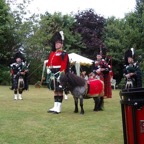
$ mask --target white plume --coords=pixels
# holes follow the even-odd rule
[[[134,48],[131,48],[132,54],[133,56],[134,54]]]
[[[61,31],[59,32],[62,38],[63,41],[64,39],[64,35],[63,31]]]

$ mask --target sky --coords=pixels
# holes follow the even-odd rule
[[[77,13],[79,9],[80,11],[87,10],[91,8],[96,12],[96,14],[103,16],[106,18],[113,16],[114,16],[117,18],[122,18],[126,15],[125,14],[134,10],[136,2],[134,1],[136,0],[32,0],[32,1],[28,8],[31,12],[32,13],[39,13],[43,14],[47,11],[52,14],[52,13],[56,12],[60,12],[63,14],[70,14],[71,12],[76,13]]]

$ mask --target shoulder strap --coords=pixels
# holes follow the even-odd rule
[[[66,73],[68,73],[70,69],[70,63],[69,58],[68,58],[66,70]],[[66,51],[63,51],[61,57],[62,55],[62,60],[64,60],[64,58],[67,53]]]
[[[66,51],[63,51],[61,56],[62,58],[63,61],[64,59],[64,58],[67,53]]]

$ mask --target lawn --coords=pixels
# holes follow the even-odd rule
[[[89,99],[84,101],[84,105],[85,113],[84,115],[73,113],[74,109],[74,104],[72,96],[68,94],[68,100],[64,100],[62,106],[62,113],[58,114],[47,113],[47,110],[53,106],[53,92],[45,88],[35,88],[34,86],[30,86],[29,90],[23,93],[23,100],[13,100],[13,91],[9,90],[9,86],[0,86],[0,144],[123,144],[122,120],[121,115],[121,108],[120,103],[119,90],[113,90],[113,97],[110,99],[105,99],[105,107],[104,111],[98,112],[93,111],[94,104],[93,99]]]

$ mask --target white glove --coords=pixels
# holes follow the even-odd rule
[[[51,72],[51,71],[48,67],[47,69],[47,74],[50,74]]]
[[[102,71],[101,70],[100,68],[96,70],[97,75],[98,74]]]

